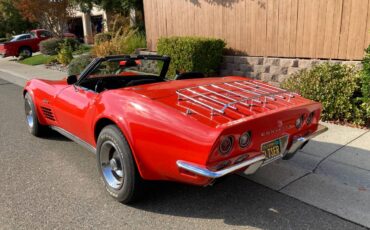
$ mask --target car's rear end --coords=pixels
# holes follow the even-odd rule
[[[5,57],[10,56],[10,52],[8,43],[0,43],[0,57]]]
[[[234,80],[226,77],[227,81],[189,87],[177,90],[178,98],[177,107],[189,116],[220,130],[220,135],[214,143],[212,150],[209,154],[207,162],[201,164],[187,161],[183,159],[178,159],[177,166],[182,173],[210,178],[217,178],[233,172],[244,170],[248,174],[254,173],[258,168],[280,158],[288,159],[307,143],[309,139],[325,131],[326,128],[317,124],[320,118],[321,104],[305,99],[298,95],[255,80]]]

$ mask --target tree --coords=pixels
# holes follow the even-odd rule
[[[100,7],[106,11],[111,15],[119,15],[127,17],[130,17],[131,26],[133,26],[139,29],[139,31],[145,32],[144,23],[144,19],[143,0],[73,0],[74,4],[79,6],[80,10],[86,13],[88,13],[93,7],[95,5]]]
[[[16,6],[20,11],[24,18],[33,22],[39,22],[41,26],[46,29],[53,33],[55,36],[60,37],[62,36],[66,29],[68,20],[73,14],[73,2],[70,0],[16,0]]]
[[[143,10],[143,0],[72,0],[78,5],[79,5],[81,10],[87,12],[92,9],[93,5],[96,5],[101,7],[105,10],[111,13],[118,13],[123,15],[127,15],[129,14],[131,9],[134,9],[142,12]]]
[[[27,31],[36,27],[37,26],[36,24],[22,18],[22,16],[19,11],[14,5],[13,1],[11,0],[0,0],[0,37],[3,37],[16,34],[23,33]]]

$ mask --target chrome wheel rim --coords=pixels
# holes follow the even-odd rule
[[[30,57],[31,56],[31,52],[30,51],[26,49],[27,50],[22,50],[21,55],[25,56],[26,57]]]
[[[124,182],[124,174],[123,161],[121,155],[118,153],[117,148],[114,143],[110,141],[107,141],[102,144],[100,151],[100,162],[102,173],[104,179],[108,184],[108,185],[114,189],[120,189],[122,186]]]
[[[31,104],[29,100],[26,100],[25,105],[26,120],[29,127],[32,128],[34,125],[34,117],[33,117],[34,115],[32,109]]]

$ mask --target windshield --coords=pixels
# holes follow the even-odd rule
[[[98,93],[108,90],[147,84],[151,84],[155,83],[164,82],[170,61],[170,58],[165,56],[151,55],[145,55],[131,56],[125,55],[127,56],[110,56],[103,58],[98,58],[91,62],[80,75],[77,83],[80,87],[97,92]]]
[[[88,78],[102,77],[123,76],[159,76],[163,65],[163,60],[132,59],[127,59],[124,58],[120,59],[114,59],[103,61],[100,63],[89,73]]]
[[[31,38],[31,35],[29,34],[25,34],[23,35],[17,35],[12,37],[10,41],[17,41],[29,39]]]

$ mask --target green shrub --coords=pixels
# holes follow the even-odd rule
[[[370,45],[365,51],[365,56],[362,62],[363,68],[361,72],[361,89],[362,97],[361,99],[362,103],[362,107],[366,112],[367,119],[368,118],[370,118]]]
[[[321,102],[323,106],[322,120],[327,121],[332,121],[351,122],[355,124],[361,125],[365,123],[364,111],[359,102],[358,97],[360,90],[360,76],[357,69],[353,66],[325,63],[313,67],[312,69],[304,69],[293,75],[284,82],[282,83],[282,87],[298,93],[304,97]]]
[[[72,51],[78,50],[80,48],[81,44],[77,39],[73,38],[65,38],[64,37],[63,42],[66,44],[71,47]]]
[[[125,51],[124,53],[130,54],[135,52],[137,48],[146,48],[146,38],[144,34],[140,33],[135,33],[130,36],[127,37],[125,42]]]
[[[40,50],[41,53],[47,55],[56,55],[58,52],[60,44],[64,41],[63,40],[58,38],[51,38],[40,42],[39,44]]]
[[[82,44],[81,44],[78,49],[73,52],[74,55],[78,55],[85,54],[90,52],[92,48],[90,45]]]
[[[226,44],[223,40],[219,39],[208,38],[192,37],[170,37],[166,38],[160,38],[158,42],[157,50],[159,54],[163,55],[167,55],[171,57],[171,64],[169,68],[169,76],[174,76],[176,71],[176,70],[183,71],[199,71],[209,75],[217,72],[220,65],[222,61],[222,55]]]
[[[71,61],[73,58],[72,52],[72,47],[69,41],[65,40],[61,45],[59,51],[57,55],[57,61],[62,64],[64,65],[68,65]]]
[[[85,68],[93,59],[91,55],[81,55],[81,56],[74,58],[70,63],[68,67],[68,74],[71,75],[79,75]]]
[[[63,39],[57,38],[50,38],[39,43],[40,51],[41,53],[47,55],[54,55],[58,54],[60,48],[63,42],[67,44],[71,47],[73,51],[78,49],[80,45],[80,44],[77,39],[71,38],[67,38]]]
[[[104,42],[109,41],[112,39],[112,33],[110,32],[105,32],[103,33],[99,33],[94,36],[94,42],[97,46],[98,45]]]
[[[100,43],[93,46],[92,53],[93,55],[99,57],[104,57],[110,55],[130,54],[134,52],[138,48],[146,48],[146,40],[143,34],[137,32],[137,30],[127,29],[125,30],[120,30],[113,34],[111,40],[107,41],[103,41]]]

